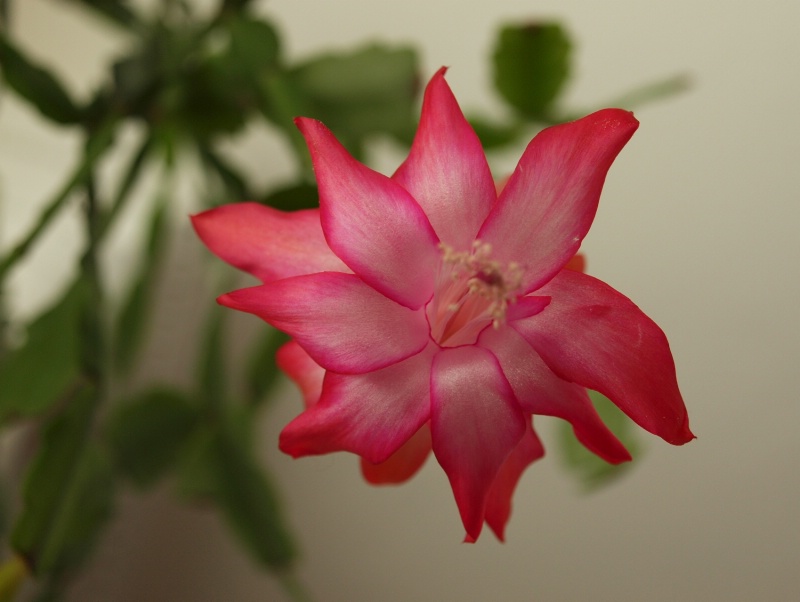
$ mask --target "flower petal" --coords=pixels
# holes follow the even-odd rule
[[[430,419],[430,375],[432,358],[437,348],[432,343],[427,349],[403,361],[382,369],[360,375],[345,375],[332,372],[326,373],[322,395],[318,403],[304,412],[285,427],[280,437],[280,449],[294,457],[321,454],[337,451],[351,451],[376,464],[386,461]]]
[[[631,113],[617,109],[606,109],[592,114],[577,121],[548,128],[539,133],[528,146],[477,237],[493,246],[492,258],[504,262],[516,262],[525,268],[521,289],[526,293],[535,290],[560,270],[575,253],[593,221],[604,180],[613,160],[638,127],[638,123]]]
[[[554,416],[570,422],[578,440],[591,451],[610,463],[615,464],[631,460],[631,456],[622,444],[601,420],[584,387],[563,380],[553,373],[534,349],[512,328],[487,329],[480,335],[479,344],[494,353],[524,412],[532,414]]]
[[[298,385],[304,398],[305,408],[311,407],[316,404],[320,398],[325,370],[311,358],[308,354],[296,341],[292,340],[280,347],[276,354],[276,362],[279,368],[292,380]]]
[[[504,530],[511,513],[511,501],[514,491],[523,472],[530,464],[544,456],[544,449],[529,420],[526,420],[526,429],[522,438],[501,467],[491,487],[487,502],[485,520],[500,541],[504,541]]]
[[[330,248],[369,285],[399,303],[413,309],[421,307],[432,296],[436,270],[440,260],[437,237],[422,209],[405,189],[387,177],[372,170],[352,158],[323,123],[300,117],[296,122],[310,149],[319,188],[322,227]]]
[[[431,383],[431,418],[432,446],[437,459],[447,474],[451,484],[464,526],[469,537],[476,541],[482,528],[489,491],[501,466],[522,437],[525,430],[525,421],[511,389],[493,355],[484,349],[472,346],[443,349],[434,359]]]
[[[392,177],[408,191],[423,208],[440,240],[458,250],[467,250],[497,197],[491,173],[478,137],[465,118],[444,77],[446,69],[442,68],[432,78],[425,91],[420,121],[409,156]]]
[[[564,270],[538,292],[552,296],[553,301],[542,313],[512,324],[558,376],[606,395],[640,426],[673,444],[683,444],[694,438],[689,428],[687,412],[678,388],[673,360],[667,340],[660,328],[626,297],[595,278],[578,272]]]
[[[221,304],[257,315],[277,328],[290,334],[321,367],[343,373],[366,373],[395,363],[421,351],[428,342],[428,326],[423,310],[413,311],[396,303],[377,292],[354,275],[331,272],[325,272],[279,280],[266,285],[234,291],[218,298]]]
[[[509,322],[533,316],[544,310],[551,300],[548,296],[528,295],[519,298],[507,307],[506,318]]]
[[[263,282],[304,274],[326,271],[350,272],[349,268],[330,250],[324,238],[320,223],[319,210],[313,209],[287,213],[256,203],[248,202],[225,205],[192,216],[192,223],[199,237],[212,252],[228,263],[257,277]]]
[[[400,484],[408,480],[422,467],[431,451],[431,436],[429,424],[425,423],[415,434],[384,462],[375,465],[361,457],[361,466],[362,474],[366,481],[374,485]]]

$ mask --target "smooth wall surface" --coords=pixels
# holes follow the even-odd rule
[[[263,420],[262,459],[278,479],[288,512],[303,549],[301,574],[317,601],[580,600],[721,602],[800,599],[800,459],[798,360],[800,356],[800,168],[800,123],[796,107],[800,92],[800,3],[793,1],[521,1],[407,0],[403,2],[274,0],[258,6],[280,23],[289,52],[296,58],[322,48],[346,48],[373,39],[418,45],[427,75],[448,64],[448,79],[463,107],[501,107],[489,88],[488,54],[494,29],[506,20],[558,18],[571,29],[576,43],[576,71],[565,102],[572,108],[595,107],[636,86],[674,73],[688,73],[694,85],[688,93],[635,111],[642,125],[611,170],[593,229],[584,245],[591,272],[626,294],[660,324],[669,337],[697,440],[679,449],[648,436],[647,451],[625,479],[595,494],[583,496],[552,454],[529,469],[517,490],[506,544],[498,544],[487,531],[477,545],[461,545],[463,532],[446,478],[432,458],[415,480],[399,488],[374,489],[361,481],[354,458],[343,455],[293,461],[277,452],[277,433],[300,409],[299,397],[288,385]],[[280,599],[279,588],[238,550],[218,518],[203,509],[186,510],[170,501],[170,486],[144,497],[128,493],[89,573],[78,582],[71,600],[91,602],[148,600],[241,601]],[[4,94],[0,102],[0,245],[6,249],[36,216],[36,203],[56,188],[75,157],[77,141],[62,132],[42,129],[35,115]],[[69,76],[75,94],[88,93],[123,40],[65,3],[40,0],[16,1],[15,32],[21,44]],[[206,278],[199,248],[188,232],[174,258],[148,366],[161,377],[183,381],[191,367],[164,362],[190,338]],[[34,311],[68,279],[65,272],[79,248],[75,223],[65,218],[14,281],[11,304],[21,314]],[[265,177],[284,178],[289,165],[268,131],[255,131],[229,147]],[[125,245],[137,240],[133,213],[130,230],[111,251],[107,269],[112,282],[123,282]],[[184,182],[182,201],[189,207],[198,183]],[[391,171],[399,158],[387,151],[380,167]],[[498,175],[514,167],[511,156],[494,166]],[[552,440],[551,425],[543,420],[545,445]],[[258,325],[241,315],[243,330]]]

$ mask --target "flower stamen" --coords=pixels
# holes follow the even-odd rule
[[[437,306],[445,308],[448,315],[439,315],[437,332],[441,335],[436,339],[442,342],[451,339],[459,331],[465,336],[474,334],[481,329],[488,318],[496,329],[503,323],[509,304],[516,301],[522,280],[523,269],[517,262],[510,262],[505,265],[491,258],[492,249],[491,244],[476,240],[469,251],[456,251],[448,245],[440,243],[439,247],[442,253],[444,273],[449,273],[449,282],[443,281],[438,292]]]

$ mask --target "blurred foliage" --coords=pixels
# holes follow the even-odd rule
[[[630,462],[614,465],[606,462],[586,449],[575,437],[571,425],[563,423],[559,425],[559,440],[561,456],[568,471],[578,478],[580,485],[588,492],[609,483],[626,473],[633,466]],[[603,421],[624,445],[634,459],[640,456],[641,448],[636,427],[624,413],[610,400],[598,392],[589,391],[590,398]]]
[[[412,142],[422,75],[414,48],[373,44],[290,62],[285,56],[280,33],[270,20],[253,14],[249,0],[220,0],[210,16],[199,18],[188,1],[156,3],[156,13],[142,14],[126,0],[68,0],[129,37],[129,51],[113,63],[91,98],[77,101],[56,74],[27,56],[8,28],[14,2],[0,0],[0,68],[6,87],[52,123],[83,133],[83,155],[31,227],[0,259],[0,302],[8,274],[18,266],[72,199],[82,199],[87,244],[73,282],[54,304],[24,326],[0,313],[0,426],[29,422],[40,436],[21,488],[22,508],[0,505],[0,522],[14,552],[0,567],[0,600],[13,600],[19,584],[30,574],[40,583],[38,600],[60,600],[70,579],[87,559],[113,508],[116,492],[122,482],[144,490],[172,475],[181,499],[210,501],[219,509],[246,550],[267,570],[275,571],[290,598],[306,597],[292,573],[297,549],[281,507],[276,485],[256,458],[252,426],[278,375],[273,355],[287,337],[265,327],[236,374],[228,368],[224,352],[227,328],[223,313],[210,305],[206,328],[195,343],[196,385],[186,391],[149,382],[130,392],[128,382],[146,338],[165,248],[171,231],[169,188],[150,198],[134,198],[132,191],[149,166],[159,165],[169,177],[181,152],[201,163],[209,194],[205,206],[251,198],[287,212],[317,206],[317,196],[304,143],[292,121],[300,114],[323,120],[356,157],[365,158],[371,138],[385,136],[404,146]],[[470,116],[487,150],[507,146],[536,129],[568,118],[557,103],[571,70],[571,42],[561,25],[549,23],[508,24],[499,29],[492,58],[495,87],[509,109],[504,117]],[[250,173],[220,152],[218,143],[258,120],[267,120],[284,136],[296,159],[295,181],[261,190]],[[108,304],[98,260],[102,244],[128,203],[149,203],[151,216],[125,297],[118,305]],[[147,133],[129,158],[113,194],[100,198],[93,182],[99,161],[114,150],[117,130],[127,122],[138,122]],[[562,445],[567,463],[584,483],[598,485],[619,473],[583,450],[568,430],[563,432]],[[634,91],[625,102],[643,102],[678,91],[686,82],[673,78]],[[601,399],[595,402],[628,447],[637,447],[622,413],[612,414]],[[12,484],[3,483],[2,501]],[[25,333],[11,340],[10,331]]]

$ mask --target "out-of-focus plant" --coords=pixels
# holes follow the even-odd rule
[[[132,192],[146,170],[158,165],[174,182],[177,153],[192,155],[202,164],[208,193],[196,209],[252,198],[286,211],[317,205],[306,149],[291,120],[299,114],[325,121],[354,155],[364,159],[370,138],[383,135],[408,145],[415,127],[418,86],[423,77],[414,48],[374,44],[291,63],[285,55],[274,23],[254,14],[249,0],[220,0],[211,15],[200,18],[188,2],[163,2],[158,13],[143,15],[124,0],[71,0],[128,36],[130,51],[115,61],[91,98],[78,102],[56,75],[28,57],[14,39],[9,19],[14,3],[4,0],[0,1],[0,64],[5,88],[37,109],[44,120],[83,133],[83,152],[56,194],[42,204],[42,211],[30,230],[0,253],[0,429],[24,421],[39,431],[38,443],[21,483],[0,483],[0,533],[9,540],[0,569],[0,600],[13,600],[20,582],[33,578],[38,600],[57,600],[86,561],[112,512],[120,483],[145,491],[167,475],[175,475],[181,499],[211,501],[219,508],[244,548],[282,583],[289,599],[308,598],[293,572],[297,551],[273,482],[253,453],[252,425],[277,377],[273,356],[284,336],[269,330],[251,349],[243,373],[227,367],[223,343],[226,326],[222,312],[211,310],[202,337],[184,348],[196,354],[197,381],[187,390],[152,382],[131,390],[127,378],[139,358],[168,237],[179,226],[169,208],[169,189],[147,199]],[[471,120],[487,150],[511,145],[533,129],[573,118],[557,102],[570,73],[571,43],[564,29],[556,23],[508,24],[499,30],[492,59],[495,87],[509,109],[505,121],[474,115]],[[24,326],[2,304],[8,274],[18,267],[60,213],[78,201],[82,208],[85,242],[74,280],[51,306]],[[261,190],[248,172],[220,152],[219,143],[257,120],[267,120],[285,137],[295,155],[295,180],[290,184]],[[108,303],[106,278],[98,264],[104,244],[129,203],[149,203],[151,215],[139,263],[122,304]],[[96,182],[101,159],[118,150],[115,139],[123,124],[134,121],[144,126],[144,134],[111,194],[100,194]],[[561,442],[568,465],[587,484],[600,484],[619,470],[587,461],[570,432],[565,432]],[[642,88],[621,101],[624,107],[681,90],[683,79],[673,78]],[[611,424],[622,440],[635,450],[625,418]],[[9,337],[8,324],[26,333],[23,342]],[[21,508],[7,502],[18,488]]]

